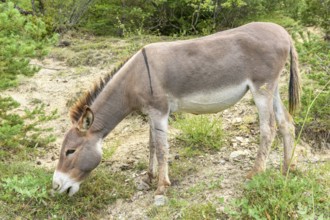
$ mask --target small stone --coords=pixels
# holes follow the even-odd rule
[[[155,195],[154,201],[154,205],[157,206],[164,206],[168,201],[166,196],[162,195]]]
[[[233,122],[237,123],[241,123],[242,122],[242,118],[237,118],[233,120],[235,121]]]
[[[219,161],[221,165],[223,165],[227,162],[226,161],[222,159]]]
[[[237,159],[241,157],[243,157],[249,155],[250,155],[250,151],[248,150],[237,150],[239,151],[234,151],[230,154],[229,158],[231,159],[229,160]]]
[[[143,191],[151,189],[150,188],[150,186],[148,184],[141,180],[141,181],[137,183],[137,188],[139,191]]]
[[[235,140],[237,140],[242,143],[244,140],[244,138],[239,136],[235,138],[237,139]]]

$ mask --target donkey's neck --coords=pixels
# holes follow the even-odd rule
[[[126,96],[127,92],[125,91],[127,87],[125,85],[125,79],[119,76],[115,76],[108,84],[99,95],[94,102],[91,107],[94,113],[94,121],[91,130],[94,133],[96,133],[102,138],[109,134],[110,131],[114,129],[116,125],[122,121],[132,110],[128,104],[127,98]]]

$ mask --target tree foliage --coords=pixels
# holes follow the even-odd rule
[[[326,35],[326,37],[330,38],[330,0],[310,0],[305,2],[306,6],[305,10],[303,10],[302,14],[301,19],[304,24],[311,25],[318,25],[322,27],[325,31]]]
[[[46,27],[41,18],[30,16],[24,16],[16,9],[13,3],[9,2],[4,4],[0,4],[0,48],[1,46],[0,54],[0,89],[6,88],[15,84],[16,76],[20,74],[27,75],[33,74],[37,69],[29,66],[29,58],[43,56],[46,52],[45,47],[48,43]]]
[[[16,5],[15,7],[21,11],[41,17],[47,25],[47,30],[52,31],[62,32],[72,28],[82,28],[101,35],[109,34],[122,36],[131,33],[139,33],[143,32],[167,35],[179,34],[183,35],[188,34],[208,34],[221,29],[231,28],[252,20],[258,20],[259,17],[266,16],[271,16],[275,13],[289,17],[306,25],[320,25],[329,36],[330,19],[330,0],[216,0],[109,0],[69,0],[65,1],[57,0],[48,1],[44,0],[12,0]]]
[[[123,35],[127,32],[142,31],[158,33],[165,35],[178,34],[207,34],[219,29],[230,28],[237,26],[249,20],[254,20],[261,16],[269,15],[278,12],[294,19],[302,21],[305,24],[319,24],[326,29],[329,27],[329,0],[320,1],[316,0],[309,1],[305,0],[278,0],[274,1],[268,0],[136,0],[132,1],[118,0],[98,0],[91,6],[84,22],[84,26],[90,29],[95,33],[100,34],[116,34]]]

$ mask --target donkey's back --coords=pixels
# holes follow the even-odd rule
[[[290,36],[281,26],[271,23],[255,22],[233,29],[197,39],[181,41],[158,43],[152,44],[145,47],[148,57],[150,68],[152,83],[156,85],[155,90],[160,89],[159,93],[163,93],[167,94],[171,107],[171,111],[183,111],[195,113],[208,113],[220,111],[234,104],[242,98],[248,89],[254,89],[263,85],[277,82],[281,70],[284,66],[289,54],[291,43]]]

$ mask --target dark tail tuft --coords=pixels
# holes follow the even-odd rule
[[[300,94],[301,90],[300,79],[298,64],[298,56],[295,47],[294,47],[292,39],[291,38],[290,53],[290,72],[289,91],[289,110],[290,114],[292,114],[299,108],[300,104]]]

